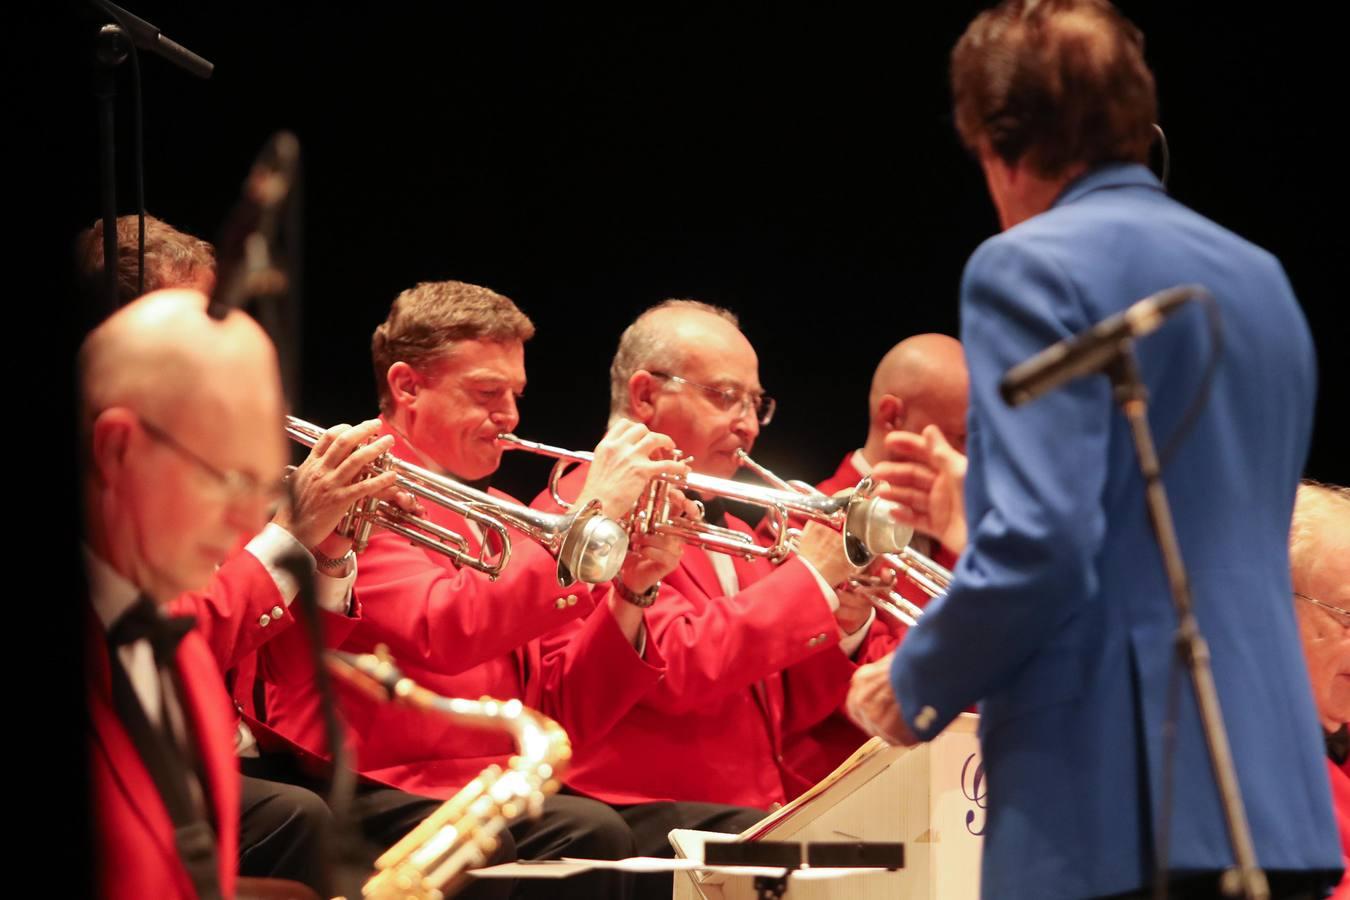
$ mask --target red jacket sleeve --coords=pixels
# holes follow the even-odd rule
[[[362,602],[362,621],[352,636],[362,649],[384,642],[396,659],[406,659],[443,674],[454,675],[503,654],[595,609],[589,586],[578,582],[565,589],[556,585],[556,562],[541,546],[512,530],[512,556],[496,582],[474,569],[460,569],[395,535],[377,530],[359,561],[356,588]]]
[[[649,633],[642,658],[623,634],[604,600],[608,587],[597,590],[601,600],[597,609],[584,620],[576,620],[546,636],[541,643],[543,662],[541,711],[560,722],[567,731],[575,748],[604,737],[622,717],[664,677],[667,665]]]
[[[294,626],[261,648],[258,655],[258,673],[267,682],[278,685],[303,684],[314,678],[313,655],[309,640],[310,631],[304,610],[296,609]],[[352,616],[320,610],[320,626],[324,649],[341,647],[351,633],[361,622],[359,598],[355,603]]]
[[[171,601],[168,609],[173,615],[192,615],[197,621],[196,630],[203,636],[222,673],[235,667],[241,659],[290,627],[293,617],[271,576],[261,562],[248,551],[240,549],[218,568],[205,589],[184,594]]]

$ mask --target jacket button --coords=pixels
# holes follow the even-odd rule
[[[566,598],[566,605],[570,607],[577,605],[577,596],[574,594],[569,594]]]
[[[267,627],[271,622],[271,616],[265,613],[259,617],[259,623],[260,627]]]
[[[565,608],[567,604],[565,598],[560,597],[556,599],[554,604],[557,609],[561,610]]]
[[[921,730],[927,730],[933,723],[937,716],[936,710],[930,705],[925,705],[915,717],[915,725]]]
[[[272,619],[275,620],[280,619],[284,614],[284,609],[280,606],[274,606],[271,612]]]

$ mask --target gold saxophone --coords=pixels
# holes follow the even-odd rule
[[[374,900],[444,900],[465,887],[468,870],[482,866],[499,847],[501,832],[518,816],[540,816],[545,798],[559,789],[559,778],[571,758],[570,740],[561,725],[514,700],[502,701],[486,698],[476,701],[441,697],[402,675],[382,646],[375,654],[355,655],[333,651],[328,654],[329,666],[337,675],[371,693],[445,716],[461,724],[510,732],[519,750],[505,769],[495,764],[487,768],[375,861],[376,873],[363,885],[362,896]]]

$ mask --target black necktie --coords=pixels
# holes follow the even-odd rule
[[[1336,732],[1325,733],[1325,740],[1328,757],[1338,765],[1343,765],[1350,756],[1350,733],[1344,723]]]
[[[143,596],[114,623],[108,633],[108,652],[115,708],[155,784],[173,823],[179,854],[202,900],[215,900],[220,897],[217,875],[216,836],[200,804],[195,802],[188,781],[192,767],[182,751],[170,725],[169,697],[162,696],[160,724],[158,728],[150,721],[123,665],[118,649],[142,639],[149,640],[153,652],[161,690],[178,689],[177,670],[174,664],[177,647],[195,622],[191,617],[163,617],[150,599]],[[205,779],[197,772],[198,782],[205,788]]]
[[[149,640],[153,652],[156,666],[160,670],[171,669],[177,649],[182,640],[195,624],[195,619],[186,616],[168,617],[161,615],[155,605],[149,598],[143,596],[122,614],[108,631],[108,642],[112,648],[130,645],[141,639]]]

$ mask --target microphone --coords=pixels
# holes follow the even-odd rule
[[[211,78],[214,67],[211,62],[164,36],[158,27],[107,0],[92,0],[93,4],[113,18],[125,31],[136,46],[157,54],[179,67],[200,78]]]
[[[1078,334],[1060,341],[1010,369],[1000,382],[1000,395],[1010,407],[1020,406],[1080,376],[1100,371],[1118,355],[1122,342],[1150,334],[1184,304],[1209,292],[1199,285],[1180,285],[1153,294]]]
[[[300,150],[298,139],[287,130],[272,135],[259,153],[244,184],[241,194],[222,229],[217,243],[218,261],[218,281],[207,311],[214,319],[223,319],[230,310],[240,308],[254,298],[284,295],[290,286],[287,274],[274,258],[284,208],[291,198],[298,179]]]

